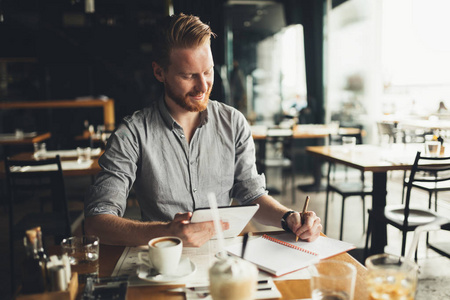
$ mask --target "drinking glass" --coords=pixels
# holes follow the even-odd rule
[[[312,300],[323,300],[327,299],[346,300],[352,300],[354,296],[355,285],[356,281],[356,273],[357,275],[356,267],[349,263],[335,260],[324,260],[309,267],[308,270],[311,275],[311,284]]]
[[[82,163],[89,162],[91,158],[91,148],[89,147],[77,147],[78,158],[77,162],[80,163]]]
[[[36,159],[40,159],[40,158],[44,157],[47,150],[46,149],[46,144],[44,143],[35,143],[33,144],[34,150],[34,154],[33,154]]]
[[[356,143],[356,137],[350,136],[343,136],[342,139],[342,143],[344,147],[345,151],[346,152],[350,152],[354,150]]]
[[[95,236],[78,236],[76,237],[72,237],[62,240],[61,245],[62,253],[68,255],[71,266],[71,270],[78,273],[78,278],[80,283],[86,283],[87,278],[91,277],[96,279],[98,277],[99,267],[99,238]]]
[[[379,254],[368,257],[365,262],[368,271],[367,278],[367,287],[370,300],[413,300],[415,296],[417,284],[418,267],[417,264],[410,260],[390,254]]]
[[[425,141],[425,153],[429,156],[433,157],[437,157],[440,153],[441,143],[440,141],[436,141],[433,140],[429,141]]]

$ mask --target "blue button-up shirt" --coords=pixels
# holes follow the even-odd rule
[[[206,110],[201,113],[201,121],[190,142],[186,140],[183,129],[170,115],[162,98],[152,105],[125,118],[109,139],[105,152],[99,160],[102,170],[89,190],[85,202],[85,215],[110,214],[120,216],[124,214],[129,193],[133,186],[140,206],[143,221],[171,221],[176,213],[192,211],[197,208],[209,207],[207,194],[214,191],[219,206],[228,206],[233,198],[242,204],[248,204],[266,193],[265,176],[257,173],[255,162],[255,149],[250,128],[245,118],[238,110],[219,102],[210,100]]]

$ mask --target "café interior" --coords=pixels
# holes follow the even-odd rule
[[[166,0],[0,0],[0,178],[1,186],[0,299],[12,299],[21,277],[20,261],[26,256],[21,236],[11,240],[15,220],[35,210],[42,215],[53,207],[27,186],[14,211],[10,205],[13,195],[8,177],[15,173],[6,171],[7,159],[42,161],[60,155],[66,201],[71,219],[69,235],[83,235],[83,197],[99,170],[98,160],[114,130],[125,116],[151,104],[164,90],[151,71],[153,29],[165,15],[181,12],[198,16],[218,35],[210,42],[214,60],[214,87],[210,97],[238,109],[248,120],[255,142],[257,171],[266,174],[267,189],[273,197],[294,210],[301,210],[306,195],[311,198],[309,209],[321,216],[325,236],[353,244],[357,248],[347,253],[363,266],[368,252],[403,256],[413,247],[417,235],[416,261],[419,267],[416,299],[450,299],[450,184],[431,182],[427,185],[413,184],[416,153],[442,159],[450,157],[450,38],[449,2],[445,0],[253,0],[223,0],[201,1]],[[405,211],[418,212],[419,217],[431,210],[441,222],[421,235],[416,225],[406,229],[389,223],[386,211],[392,205],[400,206],[403,220]],[[140,219],[139,206],[132,192],[129,197],[126,218]],[[253,233],[281,230],[251,222],[245,228]],[[304,299],[301,295],[285,293],[279,285],[283,299]],[[54,239],[43,236],[48,248],[55,247]],[[87,161],[83,160],[82,149],[89,148]],[[431,178],[437,171],[424,170]],[[418,209],[403,209],[407,203]],[[384,233],[377,225],[384,221]],[[429,225],[429,220],[418,225]]]

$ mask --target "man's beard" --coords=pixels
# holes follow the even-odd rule
[[[205,110],[209,101],[209,97],[212,89],[212,85],[204,94],[204,99],[201,101],[192,101],[188,98],[191,96],[195,96],[202,93],[196,92],[190,92],[183,97],[183,96],[176,95],[170,85],[165,81],[165,91],[168,96],[178,105],[188,111],[193,112],[200,112]]]

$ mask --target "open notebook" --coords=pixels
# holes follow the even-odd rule
[[[347,251],[356,248],[351,244],[345,242],[321,236],[314,242],[295,241],[295,235],[287,233],[271,236],[266,235],[250,240],[247,244],[244,257],[247,260],[257,265],[260,269],[270,273],[276,276],[280,276],[306,267],[322,259],[330,257]],[[242,243],[238,243],[227,247],[226,249],[231,255],[241,256],[242,247]]]

